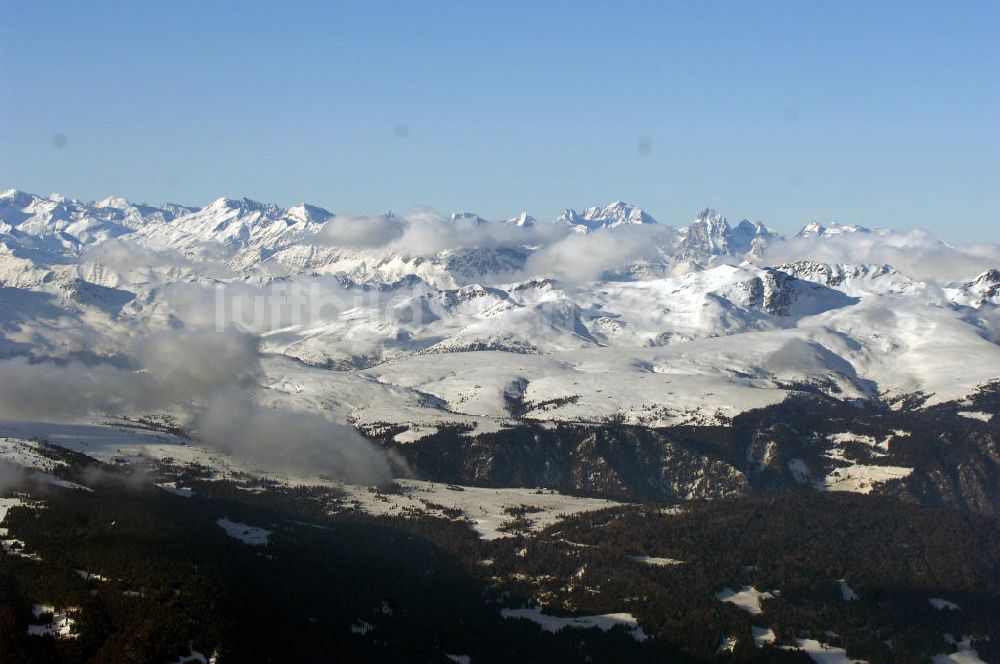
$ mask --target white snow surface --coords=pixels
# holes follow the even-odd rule
[[[846,650],[826,644],[814,639],[803,639],[797,639],[798,648],[787,646],[785,648],[791,650],[801,650],[818,664],[865,664],[865,660],[859,660],[848,657]]]
[[[728,587],[716,593],[715,598],[721,601],[733,604],[739,608],[753,615],[762,615],[761,600],[768,599],[775,597],[774,591],[769,591],[761,592],[752,586],[743,586],[738,592]]]
[[[34,553],[27,552],[23,541],[9,537],[9,529],[6,527],[0,527],[0,548],[8,555],[36,561],[41,561],[41,557]],[[11,507],[23,506],[40,507],[40,503],[16,497],[0,498],[0,524],[3,524]]]
[[[603,631],[607,631],[616,626],[621,625],[627,628],[636,640],[643,641],[648,638],[634,617],[629,613],[618,613],[572,617],[561,617],[544,614],[540,606],[535,608],[501,609],[501,614],[504,618],[513,619],[527,619],[540,625],[545,631],[556,632],[566,628],[574,628],[587,629],[595,627]]]
[[[9,509],[24,504],[20,498],[16,497],[10,498],[0,498],[0,524],[2,524],[6,518]],[[7,535],[7,529],[0,529],[0,535]]]
[[[933,656],[932,660],[932,664],[985,664],[984,660],[979,657],[978,653],[971,645],[972,637],[968,635],[964,636],[961,640],[957,640],[947,634],[945,638],[956,647],[956,651],[949,654],[938,654]]]
[[[772,629],[768,627],[764,627],[752,626],[751,629],[754,642],[757,647],[762,647],[766,645],[773,644],[776,640],[776,636]]]
[[[188,487],[181,487],[177,486],[176,482],[163,482],[156,485],[166,491],[175,495],[188,498],[194,496],[194,491]]]
[[[268,539],[271,534],[269,530],[239,522],[233,521],[223,517],[216,520],[216,524],[219,526],[231,537],[239,540],[246,544],[253,546],[266,546],[268,543]]]
[[[847,491],[866,494],[871,492],[879,483],[905,478],[913,472],[912,468],[889,466],[852,464],[847,466],[833,469],[822,479],[815,482],[817,490],[834,491]]]
[[[850,587],[845,579],[839,579],[838,582],[841,594],[844,601],[850,601],[858,599],[858,596],[854,590]]]
[[[397,479],[393,490],[375,492],[366,487],[339,485],[347,494],[343,505],[374,515],[405,516],[414,510],[428,514],[444,515],[442,509],[459,510],[472,528],[484,539],[489,540],[516,535],[503,529],[504,524],[512,521],[514,517],[504,512],[505,508],[516,508],[522,505],[529,505],[533,510],[523,516],[531,522],[530,529],[536,531],[555,523],[563,516],[613,507],[619,504],[608,500],[567,496],[550,490],[522,488],[489,488],[461,486],[407,479]]]
[[[683,564],[685,561],[664,557],[638,556],[633,556],[633,560],[655,566],[668,567]]]
[[[28,625],[27,634],[37,636],[50,636],[62,639],[75,638],[79,635],[71,632],[74,621],[71,616],[78,608],[73,607],[58,609],[51,605],[39,604],[33,604],[32,611],[36,621],[46,615],[51,615],[52,619],[48,623],[32,624]]]

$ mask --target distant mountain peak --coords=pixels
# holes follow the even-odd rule
[[[794,237],[803,238],[830,238],[849,233],[872,233],[871,229],[861,226],[852,224],[844,225],[834,221],[825,226],[815,221],[806,224]]]
[[[237,210],[241,212],[259,212],[273,215],[281,213],[281,208],[274,204],[267,204],[248,198],[244,197],[236,199],[220,197],[208,205],[202,210],[212,211]]]
[[[36,200],[37,197],[21,190],[10,188],[0,193],[0,204],[12,207],[21,208],[26,207]]]
[[[695,221],[700,222],[720,224],[724,224],[728,225],[727,219],[720,213],[713,208],[709,207],[706,207],[697,215]]]
[[[726,218],[715,210],[707,206],[696,217],[693,223],[681,231],[682,236],[681,247],[690,253],[716,255],[731,253],[729,247],[729,239],[732,230]]]
[[[656,220],[649,215],[639,207],[620,200],[617,200],[603,207],[595,206],[587,208],[581,214],[572,209],[566,209],[557,221],[575,226],[580,230],[595,230],[599,228],[614,228],[627,225],[650,224],[657,224]]]
[[[133,207],[132,203],[123,197],[117,196],[111,196],[95,201],[91,205],[93,207],[102,209],[107,208],[126,210]]]
[[[990,269],[980,274],[974,281],[976,283],[1000,283],[1000,270],[996,269]]]
[[[706,207],[696,217],[693,223],[680,231],[682,237],[681,248],[688,254],[743,256],[752,252],[759,252],[764,243],[780,235],[759,221],[741,220],[734,228],[723,215],[710,207]]]
[[[974,290],[982,289],[989,290],[995,290],[1000,291],[1000,270],[996,269],[989,269],[980,274],[972,280],[963,284],[964,288]]]
[[[655,220],[638,206],[617,199],[603,208],[591,207],[584,211],[583,218],[593,221],[602,221],[604,226],[611,227],[627,224],[656,224]]]
[[[813,237],[822,235],[826,230],[824,226],[815,221],[811,221],[802,228],[796,235],[796,237]]]
[[[515,217],[505,220],[504,223],[522,227],[533,227],[536,221],[535,218],[530,215],[526,212],[523,211]]]
[[[737,229],[742,228],[753,229],[756,231],[765,231],[773,234],[777,232],[758,221],[753,221],[746,219],[742,219],[736,226]]]
[[[333,217],[333,213],[321,207],[304,203],[290,207],[286,212],[287,216],[298,221],[313,223],[321,223],[326,221]]]

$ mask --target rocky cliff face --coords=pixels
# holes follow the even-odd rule
[[[440,481],[487,486],[541,486],[576,493],[625,499],[651,498],[672,502],[701,499],[715,499],[747,493],[751,488],[744,473],[728,463],[672,442],[662,433],[648,429],[621,426],[587,427],[560,426],[556,430],[527,425],[493,434],[468,437],[455,430],[445,431],[399,449],[420,475]]]
[[[588,426],[561,425],[551,429],[529,423],[490,434],[469,436],[454,428],[397,448],[419,475],[432,480],[486,486],[543,486],[569,492],[627,500],[651,499],[672,502],[721,498],[757,492],[844,491],[887,495],[931,506],[952,506],[988,514],[1000,515],[1000,424],[969,418],[959,409],[969,407],[951,403],[928,409],[891,409],[877,400],[854,403],[816,395],[801,394],[771,407],[750,411],[721,426],[679,426],[656,430],[613,423]],[[989,396],[987,405],[977,402],[977,408],[992,409],[997,398]]]

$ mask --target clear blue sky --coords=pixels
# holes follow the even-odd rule
[[[12,0],[4,4],[0,33],[0,185],[93,199],[113,193],[141,201],[203,203],[223,194],[289,204],[305,200],[342,212],[371,213],[421,204],[500,217],[526,209],[540,218],[620,198],[639,204],[665,223],[685,223],[707,204],[733,218],[756,217],[787,232],[813,218],[901,228],[923,227],[949,239],[1000,238],[1000,2],[426,2],[287,3],[271,2],[52,2]]]

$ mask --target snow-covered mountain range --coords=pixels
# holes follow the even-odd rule
[[[411,439],[446,423],[463,423],[490,432],[517,418],[588,422],[614,418],[646,425],[705,422],[781,401],[791,392],[811,388],[854,400],[923,391],[936,400],[959,399],[1000,375],[1000,272],[1000,247],[954,247],[925,235],[812,222],[788,239],[756,220],[733,223],[709,208],[684,227],[662,225],[640,208],[620,201],[565,213],[550,223],[524,214],[493,222],[468,211],[443,217],[424,209],[359,218],[304,204],[287,209],[246,199],[219,199],[203,207],[137,205],[116,196],[93,202],[7,190],[0,195],[0,355],[10,363],[24,356],[38,364],[80,361],[93,366],[134,366],[130,349],[137,338],[181,331],[249,331],[258,337],[262,354],[260,401],[322,412],[362,426],[399,425]]]

